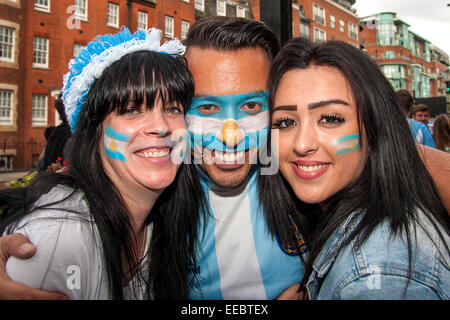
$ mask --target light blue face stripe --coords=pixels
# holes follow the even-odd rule
[[[125,157],[122,153],[118,152],[116,152],[109,150],[105,145],[104,149],[106,154],[111,158],[115,160],[123,161],[127,161]]]
[[[339,144],[348,142],[354,140],[358,140],[359,142],[359,134],[351,134],[349,135],[343,136],[338,138],[333,141],[332,145],[335,146],[339,145]],[[361,148],[360,147],[359,143],[357,143],[351,148],[343,148],[339,149],[336,153],[336,155],[342,155],[359,150]]]
[[[276,237],[271,238],[263,210],[258,197],[258,187],[256,169],[252,174],[249,184],[249,194],[252,218],[252,225],[256,251],[258,258],[267,299],[275,299],[286,289],[292,285],[301,281],[304,273],[304,267],[299,255],[292,256],[282,251]],[[279,213],[282,214],[289,214],[287,213]]]
[[[121,141],[127,142],[131,139],[130,136],[127,135],[117,131],[107,125],[105,128],[105,135],[107,135],[112,138],[116,140]]]

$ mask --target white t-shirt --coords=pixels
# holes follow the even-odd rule
[[[82,192],[77,191],[68,199],[43,209],[36,210],[22,219],[12,231],[14,233],[20,233],[27,237],[37,248],[36,254],[29,259],[9,258],[6,264],[6,272],[13,281],[21,283],[29,287],[49,291],[56,291],[64,294],[70,299],[93,300],[111,298],[101,242],[96,224],[91,220],[87,203]],[[34,206],[39,206],[62,200],[72,193],[73,189],[61,186],[57,186],[38,200]],[[124,290],[125,299],[143,299],[145,283],[136,275]],[[147,230],[147,242],[145,252],[146,258],[152,231],[151,224]],[[131,295],[133,287],[139,288],[137,296]],[[142,262],[146,265],[146,259]],[[69,212],[64,210],[76,211]]]

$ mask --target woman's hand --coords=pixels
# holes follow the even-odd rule
[[[12,281],[6,273],[5,268],[7,259],[11,256],[13,256],[24,259],[27,259],[34,255],[36,251],[36,247],[29,242],[22,234],[14,234],[0,237],[0,299],[5,300],[56,300],[67,299],[64,295],[54,292],[50,292],[29,288],[21,284]]]

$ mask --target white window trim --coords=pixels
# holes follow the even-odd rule
[[[120,14],[119,10],[120,10],[119,4],[108,2],[107,5],[107,26],[117,28],[119,27],[119,20]],[[110,15],[110,8],[117,8],[117,16],[115,17],[116,19],[116,23],[110,23],[109,19]],[[113,17],[112,15],[111,17]]]
[[[14,97],[14,91],[10,89],[7,89],[0,87],[0,91],[6,91],[10,92],[10,114],[8,118],[1,118],[1,112],[0,115],[0,126],[11,126],[13,123],[13,115]],[[0,95],[0,101],[1,99],[1,93]],[[0,107],[1,109],[1,104]]]
[[[348,22],[348,35],[350,39],[354,40],[358,40],[359,36],[358,38],[357,25],[349,21]],[[350,33],[352,28],[350,27],[351,25],[355,26],[355,28],[356,38],[351,37]]]
[[[186,20],[181,20],[181,33],[180,37],[183,41],[185,39],[188,31],[190,27],[190,22]],[[187,24],[187,29],[186,29],[182,26],[186,26]]]
[[[4,62],[8,62],[13,63],[15,62],[15,47],[16,43],[15,39],[16,35],[16,29],[13,27],[5,25],[2,24],[1,26],[13,30],[12,38],[11,57],[11,58],[4,57],[0,57],[0,61]],[[1,23],[1,20],[0,22]]]
[[[48,0],[48,4],[47,7],[40,5],[35,3],[34,6],[34,10],[39,11],[46,12],[50,12],[51,4],[51,0]]]
[[[316,34],[315,30],[317,30],[321,32],[323,32],[324,36],[324,39],[321,41],[326,41],[327,37],[326,35],[326,31],[316,27],[314,27],[313,32],[313,37],[314,37],[313,41],[316,42]]]
[[[138,11],[138,30],[148,31],[148,13],[144,11]],[[141,17],[142,19],[145,15],[145,26],[144,28],[140,27],[140,24],[142,24]]]
[[[341,32],[345,32],[345,21],[341,19],[339,19],[339,31]],[[341,21],[343,23],[342,26],[343,26],[344,30],[341,31]]]
[[[237,7],[236,5],[236,17],[241,17],[245,18],[245,15],[246,11],[245,7],[242,7],[238,5]],[[243,14],[244,15],[239,15],[239,12],[242,12]]]
[[[216,0],[216,15],[219,16],[226,16],[226,1],[224,0]],[[219,4],[224,4],[221,7],[223,8],[223,12],[219,12]]]
[[[38,121],[33,119],[33,97],[32,100],[32,108],[31,112],[32,120],[31,118],[32,126],[33,127],[43,127],[47,126],[48,122],[48,96],[43,94],[33,94],[32,97],[35,95],[45,96],[44,104],[45,102],[45,110],[44,114],[45,120],[43,119],[39,119]],[[35,121],[37,122],[34,122]]]
[[[17,115],[18,93],[18,85],[9,84],[5,83],[0,83],[0,89],[3,90],[12,91],[11,118],[10,124],[2,123],[0,125],[0,131],[17,131]]]
[[[330,15],[330,27],[333,29],[335,29],[336,25],[336,19],[334,15]],[[334,20],[332,22],[332,16]]]
[[[45,37],[40,37],[36,36],[34,37],[33,38],[33,57],[34,55],[34,42],[36,38],[46,39],[47,45],[46,56],[45,58],[46,62],[45,64],[33,62],[32,68],[39,68],[48,69],[49,67],[49,59],[50,43],[49,39]]]
[[[168,38],[173,38],[174,36],[174,17],[166,15],[165,16],[164,33],[165,37]],[[169,19],[171,26],[171,32],[168,32],[167,25],[168,19],[166,18],[171,18]]]
[[[182,0],[183,2],[190,3],[190,0]]]
[[[205,2],[204,1],[206,0],[193,0],[195,1],[194,5],[195,9],[201,11],[205,11],[204,6],[205,6]]]
[[[76,19],[83,21],[88,21],[88,0],[85,0],[86,2],[85,14],[82,15],[77,12],[77,6],[75,3],[75,15]]]
[[[314,3],[313,4],[312,8],[313,10],[313,21],[323,26],[326,26],[326,12],[325,8],[320,7],[320,6]],[[315,21],[314,7],[317,7],[323,10],[323,19],[324,23],[322,24],[317,21],[316,19]]]

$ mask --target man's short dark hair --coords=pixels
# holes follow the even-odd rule
[[[397,99],[400,105],[406,114],[408,117],[413,107],[414,100],[410,93],[406,90],[405,89],[401,89],[396,92],[397,96]]]
[[[413,110],[413,115],[414,115],[418,112],[429,112],[430,110],[430,109],[427,105],[423,104],[419,104],[415,106]]]
[[[205,49],[210,49],[230,51],[248,48],[262,47],[266,52],[271,62],[280,49],[279,40],[271,29],[267,25],[262,22],[245,18],[223,17],[207,17],[199,20],[191,26],[185,40],[186,47],[197,47]]]

